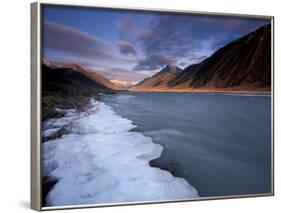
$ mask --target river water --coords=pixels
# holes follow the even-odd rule
[[[271,192],[271,96],[261,95],[237,94],[191,93],[157,93],[125,92],[112,95],[107,95],[102,98],[103,102],[110,106],[119,115],[130,120],[136,127],[129,131],[141,133],[151,138],[154,143],[162,145],[163,149],[161,156],[155,160],[151,160],[151,165],[168,170],[176,176],[185,178],[198,192],[200,196],[240,195],[266,193]]]

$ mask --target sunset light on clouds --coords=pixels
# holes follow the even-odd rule
[[[76,63],[100,73],[112,80],[128,81],[137,82],[156,73],[168,64],[173,64],[183,68],[189,65],[200,62],[224,45],[248,33],[265,24],[270,22],[266,20],[249,18],[236,18],[221,16],[211,16],[182,14],[154,12],[150,12],[109,9],[91,8],[84,8],[57,6],[46,6],[42,8],[43,26],[42,36],[43,40],[43,58],[53,62],[62,64],[71,63]]]

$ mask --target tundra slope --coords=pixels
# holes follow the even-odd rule
[[[231,42],[218,50],[200,63],[191,65],[181,71],[176,73],[167,79],[165,75],[162,79],[160,74],[163,70],[136,85],[132,90],[139,91],[170,91],[237,91],[247,91],[251,92],[260,91],[271,91],[271,25],[265,25],[250,33],[238,39]]]

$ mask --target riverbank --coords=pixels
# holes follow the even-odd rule
[[[136,88],[138,87],[129,89],[129,91],[134,92],[173,92],[192,93],[222,93],[241,94],[246,94],[267,95],[271,95],[271,88],[265,87],[267,88],[245,88],[241,87],[223,88]]]

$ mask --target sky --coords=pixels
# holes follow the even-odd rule
[[[262,19],[244,18],[220,16],[185,14],[161,12],[135,11],[94,8],[61,6],[51,5],[44,5],[42,9],[42,56],[51,62],[59,64],[77,63],[83,67],[99,73],[111,80],[115,80],[127,82],[138,82],[158,72],[168,64],[176,65],[183,68],[195,63],[199,63],[221,47],[234,40],[253,31],[263,25],[271,23],[269,19]]]

